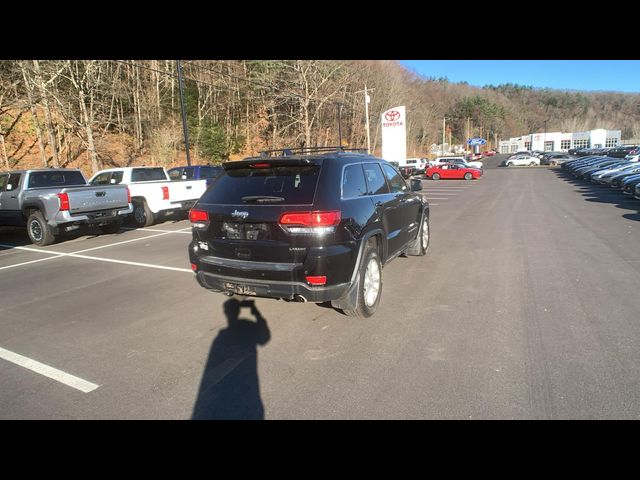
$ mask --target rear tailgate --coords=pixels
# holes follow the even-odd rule
[[[279,222],[284,214],[290,212],[311,211],[320,172],[320,164],[293,164],[274,168],[263,168],[268,162],[258,164],[258,168],[229,168],[201,198],[195,209],[207,211],[209,220],[206,229],[194,229],[194,239],[207,247],[209,258],[204,263],[217,262],[221,267],[216,269],[212,263],[208,270],[221,274],[233,272],[233,276],[279,280],[289,280],[303,264],[310,248],[325,244],[320,236],[292,234]]]
[[[114,210],[128,208],[128,195],[126,186],[122,185],[106,185],[108,186],[77,187],[65,188],[59,193],[67,193],[69,200],[69,210],[71,215],[76,215],[99,211],[110,210]]]

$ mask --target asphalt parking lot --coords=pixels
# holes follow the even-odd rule
[[[42,248],[31,245],[23,234],[10,229],[0,233],[0,419],[177,419],[206,418],[329,419],[479,419],[640,418],[640,302],[639,201],[570,180],[556,168],[494,168],[502,158],[493,157],[482,179],[470,182],[453,180],[425,181],[423,193],[431,203],[431,245],[426,257],[397,258],[385,268],[382,302],[374,318],[354,319],[325,306],[260,299],[254,302],[265,322],[256,322],[248,309],[241,309],[238,323],[225,296],[204,291],[193,279],[187,255],[190,230],[188,220],[169,220],[145,229],[126,229],[115,235],[79,234],[69,240]]]

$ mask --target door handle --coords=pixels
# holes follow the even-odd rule
[[[15,199],[18,197],[16,196],[10,196],[10,198]]]

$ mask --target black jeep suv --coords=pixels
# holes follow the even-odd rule
[[[375,312],[380,300],[383,281],[382,267],[400,254],[425,255],[429,245],[429,204],[415,191],[423,189],[419,179],[411,180],[411,188],[389,162],[370,155],[333,147],[329,149],[301,149],[302,153],[286,150],[279,156],[264,151],[262,156],[223,163],[224,173],[215,180],[189,213],[194,238],[189,247],[190,261],[198,282],[205,288],[230,295],[237,294],[297,301],[326,302],[352,316],[369,317]]]

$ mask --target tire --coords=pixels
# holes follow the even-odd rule
[[[346,315],[354,317],[367,318],[374,314],[379,304],[381,298],[383,281],[382,266],[377,250],[372,245],[366,245],[363,257],[363,261],[361,265],[359,275],[357,308],[352,310],[342,310]],[[373,287],[377,281],[377,289],[374,294]]]
[[[467,172],[466,174],[465,172],[464,179],[466,180],[470,180],[474,177],[473,176],[471,173]]]
[[[436,181],[440,179],[440,174],[436,173],[433,173],[431,178],[433,179],[431,180],[436,180]]]
[[[419,233],[420,237],[420,249],[418,255],[423,257],[427,252],[429,247],[430,237],[429,218],[425,215],[423,219],[423,222]]]
[[[530,162],[529,166],[536,166],[536,162]]]
[[[514,165],[513,162],[508,162],[506,166],[509,167],[513,166]]]
[[[131,216],[132,221],[135,226],[139,228],[142,228],[150,226],[155,222],[155,217],[153,213],[149,208],[145,200],[135,200],[133,203],[133,212]]]
[[[105,234],[115,234],[119,232],[121,228],[121,222],[119,219],[111,223],[105,225],[99,226],[100,231]]]
[[[33,244],[39,246],[44,246],[49,245],[55,242],[56,238],[50,225],[48,225],[43,215],[40,211],[35,211],[28,217],[27,224],[27,232],[30,239]]]

